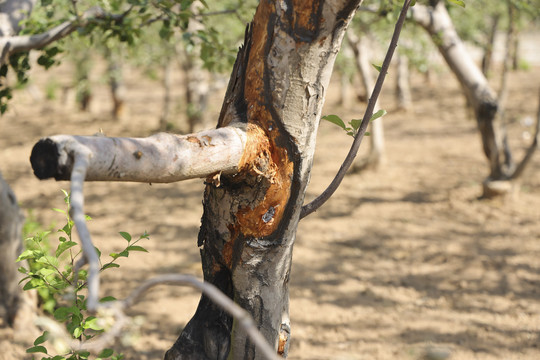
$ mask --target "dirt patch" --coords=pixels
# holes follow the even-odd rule
[[[418,76],[413,79],[415,106],[411,113],[396,113],[390,86],[386,88],[381,105],[390,112],[384,119],[388,161],[379,171],[348,175],[339,191],[324,207],[301,222],[295,248],[291,281],[291,308],[292,332],[291,359],[417,359],[449,355],[451,359],[540,359],[540,154],[535,157],[512,199],[487,201],[477,199],[488,170],[474,122],[464,108],[464,99],[451,73],[436,74],[431,85]],[[196,239],[202,211],[202,179],[167,185],[116,183],[86,183],[86,209],[93,219],[89,224],[95,243],[105,253],[118,251],[125,242],[117,232],[150,233],[151,239],[144,244],[151,254],[136,253],[120,262],[121,267],[104,273],[102,294],[122,297],[143,280],[158,274],[175,272],[201,275]],[[148,136],[158,127],[161,90],[156,84],[134,75],[128,82],[130,117],[117,123],[106,114],[112,106],[106,89],[98,86],[93,113],[82,113],[55,101],[35,100],[27,90],[18,91],[8,113],[0,119],[0,154],[2,174],[14,189],[23,208],[44,224],[62,224],[62,216],[49,209],[63,207],[61,189],[68,189],[67,182],[39,181],[33,176],[28,160],[32,146],[42,136],[64,133],[87,135],[103,130],[109,136]],[[131,312],[137,323],[115,347],[124,351],[127,359],[160,359],[194,312],[200,295],[188,288],[162,286],[152,290]],[[540,67],[511,74],[508,111],[511,144],[518,160],[528,142],[523,119],[536,116],[538,85]],[[307,199],[312,199],[323,190],[336,172],[352,140],[336,127],[323,122],[318,136],[318,148]],[[0,360],[25,359],[23,346],[13,342],[8,330],[0,328]],[[324,114],[336,113],[345,118],[358,118],[365,106],[359,103],[345,109],[337,107],[336,90],[330,90]],[[51,76],[62,82],[68,69],[58,68],[51,73],[38,75],[34,86],[41,89]],[[217,93],[211,115],[216,119],[222,96]]]

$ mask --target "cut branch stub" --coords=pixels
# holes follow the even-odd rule
[[[246,141],[245,131],[240,127],[231,127],[211,130],[184,136],[162,133],[145,138],[119,138],[100,136],[77,136],[59,135],[42,139],[33,148],[30,160],[36,176],[41,179],[53,177],[57,180],[68,180],[72,172],[75,153],[85,148],[90,154],[89,164],[85,181],[127,181],[157,183],[165,183],[200,177],[201,178],[217,173],[236,173],[243,153]]]

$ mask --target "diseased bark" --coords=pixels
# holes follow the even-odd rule
[[[370,135],[370,151],[367,157],[358,161],[352,168],[353,173],[367,169],[376,169],[385,162],[384,129],[382,119],[379,119],[371,123]],[[364,37],[359,37],[349,31],[347,34],[347,38],[353,50],[356,66],[361,78],[366,94],[371,94],[375,85],[375,79],[369,59],[369,50]],[[379,102],[377,101],[374,111],[379,111]]]
[[[236,119],[247,123],[248,141],[242,168],[238,174],[221,176],[221,186],[207,184],[204,199],[204,212],[199,239],[205,279],[218,287],[251,313],[264,336],[285,358],[288,350],[290,330],[288,285],[292,251],[299,215],[312,162],[316,130],[332,68],[346,25],[359,2],[304,1],[274,2],[263,1],[259,5],[252,24],[247,31],[244,47],[240,50],[221,113],[218,127],[226,126]],[[257,359],[261,357],[244,332],[233,324],[231,318],[218,309],[203,296],[196,313],[172,348],[166,355],[166,359],[216,359],[234,358]]]
[[[361,0],[324,0],[265,1],[259,5],[235,64],[216,130],[180,137],[162,134],[145,139],[126,139],[58,136],[42,140],[34,147],[32,163],[37,176],[63,179],[69,176],[74,157],[89,165],[85,168],[87,180],[174,181],[194,176],[207,177],[203,206],[204,210],[198,241],[200,247],[204,278],[226,294],[250,313],[264,337],[279,354],[286,358],[288,352],[290,331],[288,286],[293,244],[312,164],[319,121],[335,58],[340,48],[344,32]],[[249,339],[245,330],[235,324],[232,318],[210,301],[206,296],[202,296],[197,311],[165,358],[170,360],[183,359],[259,359],[264,357]],[[211,147],[222,132],[233,137]],[[231,141],[236,141],[238,147],[228,150]],[[197,167],[196,171],[183,171],[184,167]],[[175,155],[189,162],[175,162]],[[201,165],[197,159],[211,163]],[[196,154],[185,154],[188,148]],[[163,148],[163,142],[172,146]]]

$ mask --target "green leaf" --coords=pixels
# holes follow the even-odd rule
[[[30,259],[34,259],[39,252],[38,252],[34,250],[28,249],[24,251],[20,254],[16,261],[18,262],[23,260]],[[41,256],[40,254],[39,256]]]
[[[74,338],[80,338],[83,333],[83,331],[82,327],[75,327],[73,330],[72,334]]]
[[[103,327],[98,324],[98,319],[95,317],[92,316],[88,317],[84,323],[83,328],[86,329],[90,329],[98,331],[103,330]]]
[[[43,286],[45,284],[43,280],[34,279],[28,282],[27,282],[23,288],[24,291],[37,288]]]
[[[48,331],[44,331],[42,335],[35,339],[37,340],[34,341],[34,345],[39,345],[43,343],[47,340],[49,334]]]
[[[351,126],[355,131],[356,132],[360,126],[362,122],[362,120],[360,119],[353,119],[349,122]]]
[[[78,351],[77,354],[81,359],[88,359],[89,355],[90,357],[90,352],[86,351]]]
[[[66,360],[66,358],[62,356],[58,355],[54,356],[55,357],[48,359],[51,360]]]
[[[135,251],[148,252],[148,250],[141,246],[133,245],[126,247],[127,252],[128,251]]]
[[[67,241],[60,243],[55,253],[56,257],[58,257],[64,252],[70,248],[77,245],[77,243],[73,241]]]
[[[127,257],[129,256],[129,252],[125,250],[119,253],[111,253],[110,256],[115,260],[120,257]]]
[[[120,235],[129,242],[133,239],[132,238],[130,234],[126,232],[119,232]]]
[[[47,268],[42,268],[38,270],[37,273],[43,275],[41,276],[46,277],[58,273],[55,270]]]
[[[387,111],[383,109],[382,109],[378,111],[371,116],[370,121],[373,121],[387,114]]]
[[[54,318],[59,321],[62,322],[66,321],[67,319],[71,314],[78,315],[80,314],[80,310],[76,307],[74,306],[70,306],[72,307],[60,307],[54,311]]]
[[[364,136],[369,136],[372,134],[370,132],[366,132],[365,131]]]
[[[107,296],[102,298],[98,301],[102,303],[105,302],[116,301],[117,299],[115,297],[111,296]]]
[[[26,352],[27,353],[42,353],[47,354],[47,349],[45,347],[41,346],[34,346],[32,347],[27,349]]]
[[[321,118],[337,125],[343,129],[346,130],[347,127],[346,126],[342,119],[339,116],[335,115],[326,115]]]
[[[117,268],[121,266],[115,263],[108,263],[103,266],[101,270],[103,271],[104,270],[110,268]]]
[[[450,2],[465,8],[466,4],[465,5],[465,1],[461,0],[447,0]]]
[[[371,65],[380,73],[382,69],[382,67],[374,64]]]
[[[114,351],[115,350],[109,349],[105,349],[100,353],[99,353],[98,357],[103,358],[107,358],[113,355]]]

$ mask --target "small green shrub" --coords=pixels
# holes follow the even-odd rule
[[[71,239],[74,223],[69,214],[70,198],[67,192],[63,191],[65,196],[64,200],[67,206],[67,210],[53,209],[66,215],[67,222],[58,232],[58,242],[53,244],[51,231],[40,231],[25,240],[26,249],[19,257],[17,261],[27,260],[28,266],[20,266],[19,271],[26,275],[21,282],[25,282],[23,290],[37,289],[43,309],[53,315],[57,321],[64,324],[67,331],[73,339],[84,341],[89,340],[104,332],[104,326],[98,318],[89,314],[86,307],[87,285],[87,271],[81,268],[76,275],[74,269],[76,261],[83,255],[80,245]],[[76,360],[91,359],[91,354],[87,351],[78,351],[69,349],[60,354],[50,354],[56,350],[45,347],[49,334],[46,330],[42,335],[35,339],[34,346],[27,349],[27,353],[39,353],[47,355],[43,359],[56,360]],[[96,248],[100,259],[101,271],[119,267],[117,260],[122,257],[128,257],[131,251],[137,251],[148,252],[145,248],[137,244],[143,239],[150,238],[146,232],[134,240],[128,232],[118,233],[127,241],[127,245],[120,253],[110,253],[108,261],[102,262],[100,250]],[[112,349],[107,348],[101,351],[95,360],[104,359],[118,360],[124,357],[120,354],[115,354]],[[117,300],[111,296],[101,298],[101,302]],[[33,220],[28,227],[35,229],[39,229]]]

